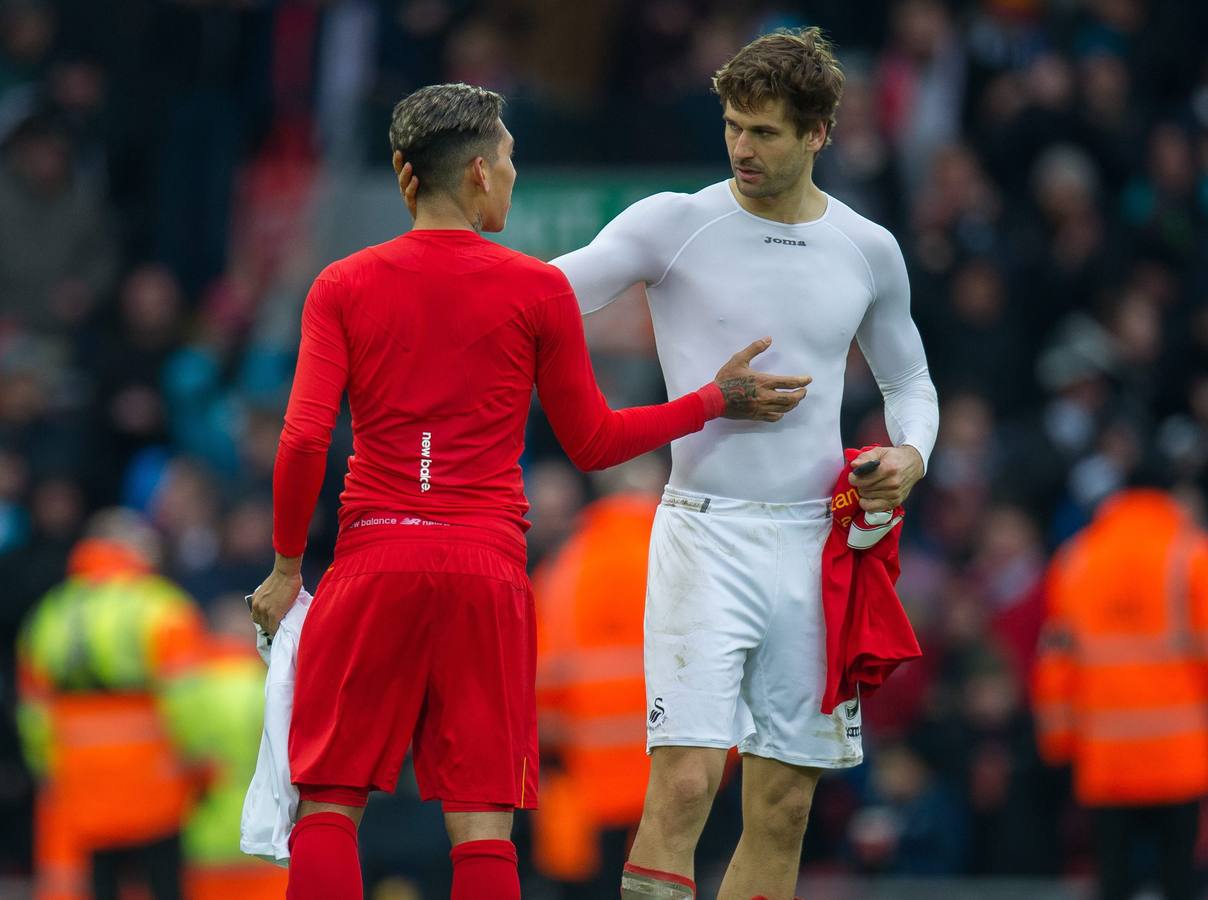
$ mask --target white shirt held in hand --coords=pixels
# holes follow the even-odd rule
[[[282,620],[276,634],[271,640],[258,629],[257,649],[269,667],[265,687],[264,727],[256,768],[244,802],[241,823],[241,851],[281,866],[288,866],[289,852],[288,841],[297,813],[299,793],[291,781],[288,754],[288,738],[293,705],[298,641],[312,598],[304,588]]]

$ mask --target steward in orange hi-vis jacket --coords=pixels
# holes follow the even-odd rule
[[[645,750],[645,698],[642,649],[648,546],[658,497],[626,492],[601,499],[584,509],[579,530],[533,578],[539,625],[537,689],[541,736],[553,765],[543,767],[542,803],[534,818],[536,864],[543,874],[561,882],[579,884],[577,896],[587,896],[592,887],[584,883],[601,873],[601,836],[606,832],[626,832],[636,826],[641,816],[649,768]],[[608,896],[616,896],[615,871],[609,869],[604,877]]]
[[[194,792],[196,773],[186,770],[168,736],[156,693],[166,672],[195,658],[204,634],[204,623],[194,604],[177,586],[152,572],[158,553],[156,535],[132,513],[114,510],[98,513],[68,562],[68,578],[39,601],[24,623],[18,648],[20,700],[18,719],[26,760],[40,781],[35,814],[35,900],[117,897],[121,872],[132,863],[143,869],[155,900],[180,897],[180,829]]]
[[[1072,763],[1076,800],[1094,811],[1104,897],[1130,897],[1135,879],[1130,867],[1134,845],[1148,832],[1161,847],[1161,875],[1167,897],[1192,897],[1192,859],[1199,800],[1208,793],[1208,538],[1170,495],[1153,489],[1129,489],[1105,501],[1091,524],[1060,549],[1052,565],[1047,584],[1048,611],[1034,679],[1034,697],[1040,752],[1049,763]]]

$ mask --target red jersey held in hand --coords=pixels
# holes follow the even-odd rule
[[[871,446],[859,450],[845,449],[846,466],[842,469],[832,495],[832,528],[822,552],[822,597],[826,630],[826,683],[820,711],[828,716],[838,704],[860,695],[870,696],[901,663],[922,656],[915,635],[894,588],[900,571],[898,553],[903,508],[899,506],[890,513],[865,513],[860,507],[858,493],[849,481],[852,461]]]
[[[340,525],[345,528],[367,516],[484,527],[522,542],[527,509],[518,462],[534,385],[558,439],[574,463],[584,469],[609,467],[697,430],[724,410],[721,392],[713,384],[664,405],[612,411],[594,381],[577,300],[560,270],[464,230],[418,230],[356,253],[327,267],[315,281],[304,306],[299,357],[274,471],[274,545],[283,556],[301,555],[324,473],[326,453],[343,392],[347,389],[353,424],[353,448],[341,498]]]

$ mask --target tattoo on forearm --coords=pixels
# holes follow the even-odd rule
[[[725,401],[725,411],[727,415],[743,415],[753,413],[756,407],[757,382],[755,376],[749,375],[725,379],[719,385]]]

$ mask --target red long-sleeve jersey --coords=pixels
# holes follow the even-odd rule
[[[324,473],[326,453],[342,395],[347,389],[352,417],[353,447],[341,497],[341,527],[368,513],[398,513],[450,524],[484,527],[523,540],[527,507],[518,464],[533,385],[558,439],[574,463],[582,469],[606,468],[695,431],[724,411],[723,396],[713,383],[666,404],[611,411],[595,382],[576,299],[564,275],[554,267],[491,242],[468,230],[419,230],[356,253],[327,267],[316,279],[304,305],[299,356],[274,470],[274,546],[283,556],[301,555]]]

